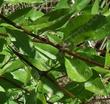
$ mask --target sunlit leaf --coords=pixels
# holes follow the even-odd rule
[[[56,6],[55,9],[58,9],[69,8],[68,1],[69,0],[60,0]]]
[[[85,8],[88,4],[90,1],[91,0],[75,0],[76,5],[75,3],[76,6],[76,10],[80,11],[81,10]]]
[[[107,50],[106,50],[105,63],[105,67],[109,67],[110,65],[110,52],[109,54],[110,48],[110,41],[108,39],[106,47]]]
[[[106,95],[107,93],[103,84],[100,78],[96,78],[91,80],[90,80],[85,83],[85,89],[99,95]]]
[[[31,23],[30,24],[25,26],[27,28],[31,30],[31,31],[35,31],[35,32],[39,30],[42,31],[44,31],[48,29],[49,30],[53,30],[54,28],[54,30],[61,27],[63,25],[64,25],[70,16],[72,14],[69,14],[69,10],[67,9],[59,9],[61,10],[56,10],[46,14],[43,16],[39,18],[35,21]]]
[[[92,8],[92,12],[91,10],[92,14],[98,14],[99,12],[99,6],[100,0],[95,0],[94,4]]]
[[[30,3],[42,3],[44,1],[42,0],[5,0],[6,2],[13,3],[23,3],[21,2]]]
[[[58,50],[52,46],[47,44],[37,43],[35,43],[35,48],[43,54],[50,58],[51,59],[56,59],[56,55],[58,54]]]
[[[15,79],[16,79],[22,82],[26,85],[29,81],[31,78],[31,77],[30,73],[25,70],[25,69],[22,68],[13,72],[12,73]],[[22,77],[20,76],[22,75]],[[29,72],[29,69],[28,70]],[[22,74],[22,73],[23,73],[24,74]]]
[[[78,82],[84,82],[88,80],[90,77],[91,79],[92,73],[92,71],[84,62],[77,59],[67,59],[66,57],[65,61],[65,65],[68,76],[71,80]]]
[[[5,74],[3,73],[11,72],[20,68],[23,67],[23,63],[19,60],[14,60],[16,61],[11,61],[6,64],[0,71],[0,75]]]

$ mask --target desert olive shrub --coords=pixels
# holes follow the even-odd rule
[[[109,95],[110,91],[110,82],[109,84],[110,72],[109,68],[110,66],[110,52],[109,54],[110,46],[110,41],[107,37],[109,36],[110,32],[110,20],[109,1],[105,0],[102,1],[98,0],[76,0],[72,1],[66,0],[60,0],[57,4],[51,11],[46,14],[40,11],[37,11],[31,8],[26,8],[18,10],[11,14],[7,15],[0,14],[0,104],[52,104],[56,103],[71,104],[79,104],[88,102],[94,96],[101,95],[105,96]],[[43,0],[1,0],[0,5],[5,2],[13,3],[19,3],[23,2],[30,3],[35,3],[40,4],[44,2]],[[92,41],[94,42],[102,39],[107,40],[102,42],[101,46],[97,50],[94,46],[91,46]],[[101,56],[100,51],[105,51],[105,55]],[[104,49],[100,48],[104,45]],[[51,1],[48,0],[47,3]]]

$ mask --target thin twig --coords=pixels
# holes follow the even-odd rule
[[[105,100],[110,100],[110,97],[106,97],[108,98],[96,98],[89,101],[84,104],[93,104],[95,102],[101,102]]]
[[[0,36],[3,37],[7,37],[9,36],[5,33],[0,33]]]
[[[2,79],[10,83],[18,88],[23,90],[28,93],[30,93],[30,91],[26,89],[17,83],[16,83],[13,81],[12,81],[9,79],[3,76],[0,76],[0,79]]]
[[[74,51],[70,51],[69,49],[64,49],[63,46],[62,46],[59,44],[55,44],[53,43],[49,40],[40,36],[35,34],[30,31],[29,31],[23,27],[18,24],[17,24],[6,17],[1,14],[0,13],[0,18],[1,18],[7,23],[17,28],[18,29],[22,30],[24,33],[27,33],[27,35],[31,36],[37,39],[38,40],[39,40],[44,43],[47,44],[49,44],[55,47],[61,51],[69,55],[77,58],[86,62],[100,67],[104,67],[104,65],[100,63],[90,59],[86,57],[82,56]]]
[[[72,97],[70,98],[74,98],[74,95],[66,89],[58,85],[58,83],[48,75],[48,73],[38,70],[35,66],[30,63],[27,59],[22,56],[22,54],[21,54],[16,51],[11,47],[10,48],[17,57],[20,57],[18,58],[25,62],[25,64],[27,64],[33,68],[33,69],[37,69],[38,73],[43,77],[45,77],[49,79],[54,85],[66,95]]]

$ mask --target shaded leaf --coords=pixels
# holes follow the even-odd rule
[[[46,29],[50,30],[53,30],[54,28],[54,30],[61,27],[61,26],[65,24],[68,19],[69,19],[71,14],[69,14],[69,10],[67,9],[62,9],[54,11],[53,11],[49,13],[46,14],[40,18],[39,18],[35,21],[31,23],[27,26],[24,26],[27,28],[31,30],[36,32],[37,31],[39,30],[42,31],[42,32],[48,30]]]
[[[17,23],[21,23],[25,21],[26,21],[27,17],[28,19],[27,15],[31,10],[33,8],[23,8],[25,9],[21,9],[16,11],[8,16],[9,19]]]
[[[13,78],[14,77],[10,74],[5,74],[4,76],[0,77],[0,85],[6,90],[14,88],[21,88],[19,87],[23,85],[24,84],[19,81]]]
[[[60,92],[56,92],[56,94],[52,96],[49,100],[51,102],[56,102],[63,98],[65,96]]]
[[[67,24],[64,28],[64,29],[61,30],[64,32],[64,35],[66,41],[69,37],[72,38],[71,33],[72,33],[76,30],[83,26],[83,25],[88,23],[93,17],[94,16],[88,14],[86,15],[81,15],[74,17],[69,20]]]
[[[44,94],[44,91],[43,84],[40,80],[36,89],[37,97],[36,95],[37,100],[36,103],[41,104],[47,104],[46,101]]]
[[[86,40],[91,39],[95,39],[93,40],[100,39],[101,39],[108,35],[110,31],[109,27],[110,23],[107,19],[109,19],[105,17],[100,15],[96,15],[98,16],[95,16],[87,22],[86,22],[77,29],[75,31],[73,26],[73,30],[72,33],[70,33],[66,38],[65,36],[65,41],[67,41],[71,42],[71,45],[73,42],[74,46],[76,44],[78,44]],[[76,24],[78,23],[80,22],[76,22]]]
[[[48,78],[44,77],[42,78],[43,86],[45,93],[47,93],[49,97],[49,101],[53,103],[58,101],[64,97],[64,95],[62,91],[60,91],[54,83],[55,82],[50,81]]]
[[[12,29],[9,30],[8,28],[7,30],[10,34],[11,41],[12,41],[14,45],[21,53],[26,54],[32,57],[34,57],[35,53],[32,42],[31,43],[31,39],[26,35],[28,34],[15,30],[10,30]]]
[[[0,0],[0,6],[1,6],[4,0]]]
[[[33,89],[33,92],[32,90],[30,94],[25,94],[26,104],[37,104],[37,100],[37,95]],[[43,103],[38,103],[38,104],[42,104]]]
[[[5,92],[1,92],[0,90],[0,103],[3,104],[6,102],[7,102],[8,98]]]
[[[2,51],[4,46],[6,42],[6,40],[2,38],[0,38],[0,53]]]
[[[92,94],[89,90],[88,92],[84,87],[84,85],[85,84],[81,83],[72,82],[66,86],[66,90],[67,89],[72,93],[78,98],[82,101],[86,101],[90,99],[93,95],[93,92]]]
[[[5,57],[5,55],[1,54],[0,55],[0,65],[2,63]]]
[[[27,61],[28,59],[28,62],[38,69],[42,71],[46,71],[50,70],[50,67],[47,62],[48,61],[47,58],[46,58],[43,56],[39,55],[39,53],[36,53],[36,54],[35,58],[33,58],[26,56],[21,56],[24,57]]]

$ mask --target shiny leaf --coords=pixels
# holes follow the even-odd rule
[[[67,59],[66,57],[65,61],[65,65],[68,76],[71,80],[78,82],[84,82],[88,80],[90,77],[91,79],[92,74],[92,70],[87,66],[87,64],[80,60],[76,59]]]

